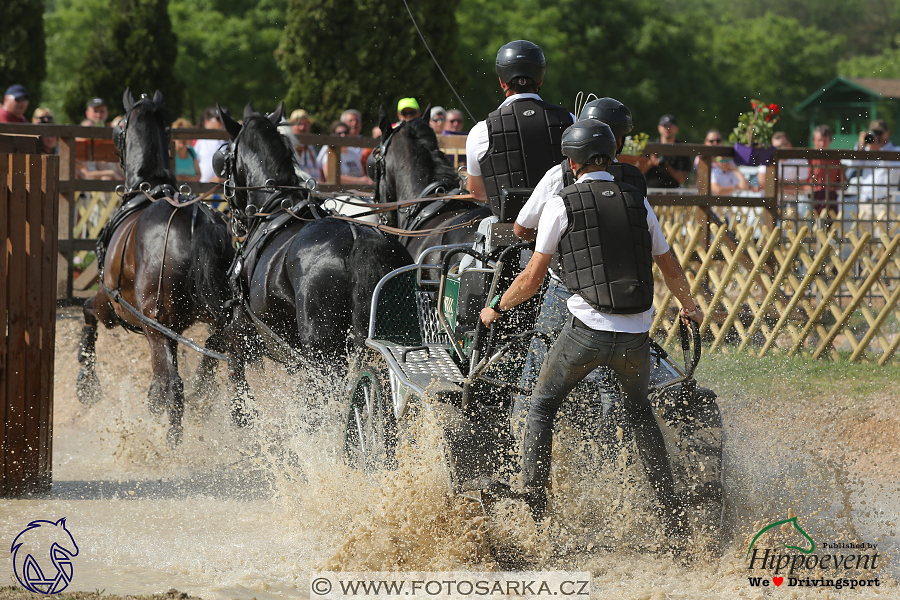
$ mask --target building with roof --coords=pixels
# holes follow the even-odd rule
[[[838,76],[816,91],[794,109],[798,112],[809,112],[810,136],[809,145],[812,146],[812,132],[816,125],[825,124],[831,125],[835,132],[832,148],[852,148],[859,141],[859,132],[867,130],[871,121],[880,117],[900,125],[900,79],[866,78],[855,78]]]

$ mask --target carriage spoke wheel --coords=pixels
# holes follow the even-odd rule
[[[368,471],[375,471],[387,468],[394,468],[396,464],[397,428],[386,376],[382,371],[366,366],[361,370],[351,393],[351,399],[345,433],[345,454],[350,464]]]

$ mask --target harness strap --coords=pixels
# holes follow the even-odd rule
[[[349,217],[337,215],[331,215],[329,218],[339,219],[378,230],[382,232],[403,237],[426,237],[432,235],[440,234],[473,226],[482,219],[476,218],[466,222],[452,226],[440,227],[426,230],[412,231],[380,224],[375,224]]]
[[[178,207],[171,213],[166,226],[161,263],[159,276],[157,292],[155,303],[155,309],[154,316],[158,319],[159,314],[160,300],[162,293],[162,284],[165,260],[167,251],[167,242],[169,235],[171,223],[178,210]]]

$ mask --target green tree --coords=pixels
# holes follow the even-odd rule
[[[151,94],[158,88],[165,96],[168,104],[178,114],[181,103],[181,88],[174,76],[174,67],[177,55],[177,42],[167,10],[169,0],[110,0],[108,26],[104,35],[95,38],[87,49],[84,61],[74,76],[74,82],[65,95],[64,110],[71,120],[77,121],[84,110],[85,103],[92,95],[106,98],[112,114],[123,114],[122,93],[129,86],[136,97],[143,93]]]
[[[23,84],[29,91],[31,101],[29,107],[30,111],[37,107],[41,98],[41,85],[46,73],[46,48],[43,18],[44,9],[42,0],[5,0],[3,10],[3,17],[0,22],[0,93],[12,84]]]
[[[415,96],[423,106],[428,103],[454,105],[452,93],[420,40],[401,0],[289,0],[286,26],[277,57],[289,86],[287,102],[289,108],[303,107],[318,117],[321,123],[336,119],[345,108],[355,108],[361,111],[366,121],[373,122],[380,104],[384,103],[392,114],[397,101],[402,97]],[[458,0],[420,0],[409,4],[426,40],[452,82],[458,85],[461,79],[457,53],[457,27],[453,16]]]
[[[89,41],[104,36],[107,26],[107,17],[109,10],[109,0],[57,0],[46,4],[45,22],[47,46],[47,74],[42,87],[42,93],[44,104],[52,109],[57,116],[57,121],[61,122],[65,121],[64,98],[66,93],[72,84],[72,75],[83,63]],[[84,117],[84,105],[77,114],[72,117],[79,123]]]
[[[288,87],[274,57],[284,28],[287,0],[236,1],[232,2],[201,0],[172,0],[169,9],[174,27],[178,34],[178,58],[174,66],[177,79],[184,84],[184,115],[195,123],[205,107],[218,103],[229,107],[239,115],[247,102],[252,102],[260,110],[270,111],[285,97]]]

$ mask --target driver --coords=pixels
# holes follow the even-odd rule
[[[495,214],[499,214],[500,195],[503,188],[533,188],[548,169],[562,160],[559,143],[563,130],[575,120],[567,109],[543,101],[537,93],[543,82],[546,61],[542,50],[531,42],[518,39],[499,48],[496,60],[496,71],[506,98],[497,109],[473,127],[466,141],[466,151],[468,158],[468,186],[475,199],[489,201]]]
[[[514,232],[518,237],[527,241],[535,241],[540,217],[547,202],[565,187],[576,183],[568,158],[547,171],[520,212],[514,225]],[[561,279],[561,265],[551,263],[550,280],[536,323],[536,330],[555,340],[564,326],[567,314],[566,303],[572,295]],[[626,105],[612,98],[605,97],[586,103],[579,116],[579,121],[586,119],[596,119],[609,125],[616,139],[616,157],[622,150],[625,137],[633,128],[632,113]],[[604,412],[606,416],[603,421],[602,442],[606,449],[606,456],[612,456],[622,443],[617,434],[617,419],[611,418],[609,413],[616,390],[609,369],[604,367],[597,370],[587,377],[587,381],[596,381],[600,386]],[[531,389],[537,376],[546,353],[543,342],[535,337],[531,344],[519,384],[522,389]],[[618,183],[627,183],[636,187],[643,197],[647,197],[647,184],[638,167],[615,160],[605,169]],[[511,418],[511,431],[515,440],[521,441],[521,433],[528,408],[528,396],[516,396]]]
[[[662,509],[658,514],[668,537],[686,537],[689,528],[681,500],[676,496],[665,444],[648,399],[650,372],[649,330],[653,314],[653,260],[658,265],[666,283],[682,305],[681,318],[702,323],[703,316],[690,295],[684,271],[671,253],[651,206],[632,185],[616,183],[606,169],[616,155],[617,142],[609,126],[592,118],[571,125],[562,136],[562,152],[568,157],[577,182],[550,199],[541,214],[534,256],[507,291],[481,312],[481,321],[488,327],[504,313],[534,295],[542,283],[554,255],[559,249],[566,286],[575,293],[566,303],[571,314],[541,369],[527,415],[522,467],[525,498],[536,521],[542,519],[547,503],[546,485],[549,479],[554,419],[564,399],[581,379],[600,365],[612,368],[620,379],[625,415],[632,427],[644,468]]]

